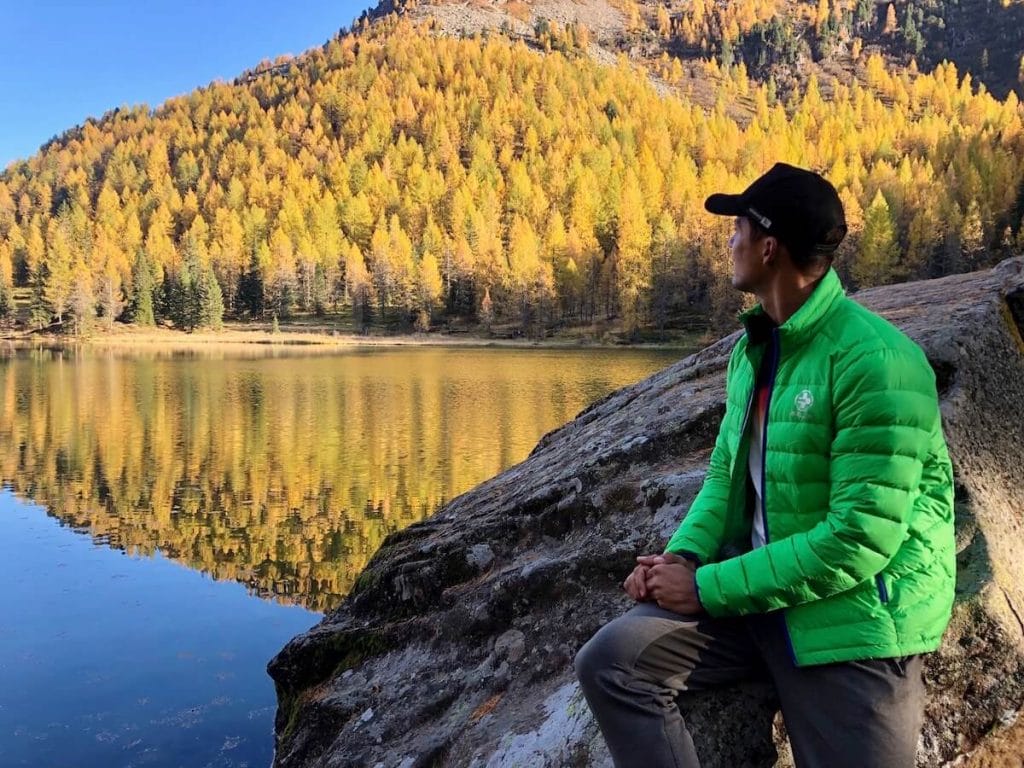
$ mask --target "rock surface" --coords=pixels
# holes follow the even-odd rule
[[[291,641],[269,665],[278,690],[275,767],[322,766],[607,766],[611,762],[574,680],[571,664],[575,651],[598,627],[628,607],[619,585],[639,552],[659,551],[699,489],[724,406],[724,370],[735,334],[637,384],[611,394],[542,439],[527,460],[454,500],[432,518],[389,537],[344,603],[313,629]],[[899,325],[924,348],[937,374],[946,432],[957,478],[958,601],[941,651],[929,657],[925,673],[930,694],[918,765],[936,766],[962,759],[1015,721],[1024,696],[1024,341],[1024,258],[1005,261],[992,271],[864,291],[855,298]],[[789,764],[770,691],[753,686],[693,702],[686,715],[707,767],[767,766]]]

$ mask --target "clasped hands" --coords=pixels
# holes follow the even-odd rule
[[[625,580],[623,586],[626,592],[637,602],[655,602],[660,608],[684,615],[699,613],[703,610],[697,594],[695,574],[697,565],[692,561],[672,553],[665,553],[657,555],[645,555],[637,557],[637,565]]]

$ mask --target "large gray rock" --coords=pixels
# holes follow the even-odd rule
[[[609,766],[611,762],[575,683],[570,664],[577,648],[600,626],[628,607],[619,585],[638,553],[658,550],[687,509],[700,485],[723,409],[724,371],[735,334],[635,385],[608,396],[541,440],[528,459],[453,501],[431,519],[390,536],[342,605],[313,629],[291,641],[269,665],[279,698],[276,766]],[[1020,415],[1024,398],[1024,260],[1014,258],[991,271],[865,291],[856,298],[889,318],[923,346],[937,373],[946,432],[956,471],[959,572],[957,609],[941,651],[928,659],[926,674],[930,697],[918,763],[938,766],[970,752],[999,724],[1012,721],[1024,696],[1024,429]],[[755,686],[695,701],[686,714],[708,767],[772,766],[786,745],[769,690]]]

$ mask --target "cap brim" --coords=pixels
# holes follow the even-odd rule
[[[728,194],[717,193],[710,196],[705,200],[704,207],[708,212],[719,215],[734,216],[740,215],[744,213],[745,209],[741,202],[741,195],[736,194],[732,195]]]

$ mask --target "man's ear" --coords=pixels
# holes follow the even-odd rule
[[[762,261],[765,266],[771,266],[777,263],[779,252],[779,243],[777,239],[769,235],[761,239],[762,257]]]

